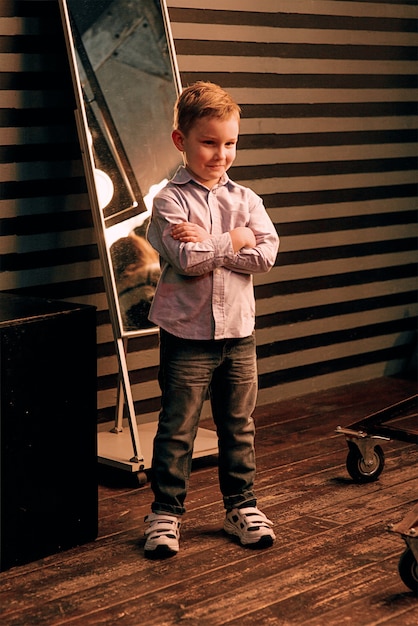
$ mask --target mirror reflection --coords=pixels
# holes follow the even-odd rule
[[[145,235],[154,195],[174,173],[180,163],[180,155],[173,145],[171,139],[173,106],[179,90],[179,82],[173,68],[160,0],[68,0],[79,73],[88,123],[88,133],[94,160],[96,189],[99,206],[103,213],[104,235],[114,276],[113,295],[117,303],[123,334],[149,330],[148,312],[160,271],[158,257],[146,240]]]
[[[118,238],[111,246],[110,251],[114,272],[123,324],[125,330],[134,330],[140,328],[147,328],[153,325],[148,320],[148,314],[160,273],[159,257],[143,235],[138,235],[133,231],[126,236]]]

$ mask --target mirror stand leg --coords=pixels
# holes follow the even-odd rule
[[[123,431],[123,422],[124,402],[123,385],[120,373],[118,375],[117,397],[116,399],[115,422],[114,426],[110,432],[115,433],[119,433]]]
[[[123,404],[122,400],[124,399],[126,403],[128,411],[128,419],[132,442],[134,456],[130,460],[130,462],[140,462],[144,460],[141,450],[135,412],[126,359],[126,345],[121,338],[118,338],[116,343],[118,351],[118,356],[120,368],[119,379],[122,384],[122,388],[119,393],[120,400],[117,407],[118,414],[117,419],[119,419],[119,412],[123,412]],[[119,408],[122,403],[122,410]]]

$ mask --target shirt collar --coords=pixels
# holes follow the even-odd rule
[[[201,183],[194,178],[183,164],[178,169],[173,177],[170,182],[178,185],[182,185],[192,181],[201,186],[206,187]],[[222,186],[232,182],[227,173],[224,173],[216,186]]]

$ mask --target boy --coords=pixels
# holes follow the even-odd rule
[[[271,546],[275,538],[270,520],[257,508],[253,486],[255,474],[254,425],[252,414],[256,404],[257,378],[254,328],[255,312],[252,274],[269,271],[274,264],[278,248],[278,236],[260,198],[251,190],[231,181],[226,172],[235,160],[239,130],[240,108],[224,90],[211,83],[199,82],[183,90],[176,104],[172,139],[177,149],[183,153],[184,164],[155,199],[147,238],[160,255],[162,273],[150,311],[150,320],[160,327],[160,361],[159,382],[163,393],[157,433],[154,442],[151,485],[154,495],[151,514],[144,519],[149,525],[146,531],[145,557],[162,558],[175,555],[179,549],[179,532],[191,467],[193,446],[203,403],[209,393],[219,446],[218,474],[226,515],[223,530],[239,539],[241,545],[261,548]]]

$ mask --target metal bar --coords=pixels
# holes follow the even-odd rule
[[[378,433],[375,433],[375,429],[383,423],[402,415],[411,409],[417,409],[418,404],[417,403],[418,396],[417,394],[374,413],[346,427],[353,431],[357,431],[366,432],[367,434],[381,434],[381,430],[379,429]],[[416,434],[392,428],[389,435],[386,431],[390,429],[385,429],[385,432],[383,436],[387,436],[392,439],[396,439],[396,434],[406,433],[407,439],[400,439],[403,441],[410,441],[409,436],[413,437],[411,443],[417,443]]]

